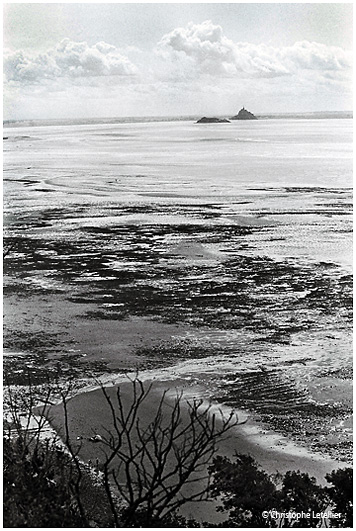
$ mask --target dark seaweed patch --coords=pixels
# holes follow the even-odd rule
[[[76,285],[75,294],[67,293],[70,301],[80,303],[96,303],[98,309],[88,314],[88,318],[125,318],[130,315],[150,316],[168,323],[184,322],[196,326],[205,326],[224,329],[246,329],[258,333],[257,340],[275,343],[288,343],[291,334],[316,326],[320,315],[332,315],[337,312],[350,319],[352,309],[351,276],[345,275],[339,278],[327,274],[329,269],[335,271],[332,264],[301,265],[291,261],[277,262],[265,257],[234,256],[221,262],[191,264],[170,253],[163,242],[167,235],[175,234],[181,238],[199,235],[199,242],[211,243],[220,242],[236,242],[235,247],[240,244],[241,238],[250,233],[251,229],[232,225],[213,226],[171,225],[150,226],[88,228],[86,237],[74,242],[21,238],[17,239],[15,249],[5,260],[5,272],[14,276],[19,284],[21,278],[29,279],[33,274],[56,280],[67,290],[70,285]]]
[[[80,355],[69,355],[49,357],[47,353],[39,353],[27,352],[23,354],[13,354],[9,355],[4,358],[4,373],[7,385],[26,385],[30,382],[35,385],[45,383],[63,380],[69,380],[77,377],[80,378],[85,373],[86,377],[97,377],[105,372],[110,373],[111,371],[107,364],[101,360],[91,361],[87,361]]]
[[[54,352],[57,351],[58,339],[58,334],[51,333],[49,332],[39,331],[35,334],[29,334],[25,331],[13,330],[5,330],[4,343],[3,345],[5,349],[28,351],[41,355],[45,355],[44,353]]]
[[[179,361],[190,359],[200,359],[212,356],[216,356],[217,352],[217,348],[210,345],[200,345],[190,340],[181,339],[169,342],[163,342],[150,347],[144,347],[138,348],[135,352],[136,355],[143,358],[142,365],[143,368],[152,368],[165,367],[167,362],[172,363]],[[232,348],[219,348],[218,351],[219,355],[232,353]]]
[[[335,264],[324,262],[314,264],[295,260],[276,261],[264,256],[243,256],[251,234],[262,231],[263,227],[242,227],[232,223],[201,223],[204,219],[215,218],[220,214],[217,205],[158,205],[154,206],[140,205],[112,206],[100,210],[104,215],[146,213],[171,213],[187,215],[200,221],[183,224],[120,224],[112,226],[99,226],[71,228],[71,238],[56,231],[56,237],[27,237],[24,228],[56,223],[57,219],[90,217],[90,206],[47,209],[38,214],[27,214],[12,226],[15,230],[22,228],[22,236],[5,238],[4,248],[9,250],[4,262],[5,280],[5,293],[15,293],[20,304],[23,297],[60,292],[69,302],[83,304],[84,319],[92,320],[98,328],[101,320],[121,320],[139,316],[169,323],[223,330],[238,330],[250,337],[250,347],[260,351],[273,344],[288,345],[293,334],[305,331],[320,330],[325,322],[347,327],[352,315],[352,279],[350,275],[342,275]],[[11,329],[6,331],[6,347],[21,350],[53,360],[64,349],[65,339],[61,338],[62,343],[54,336],[30,334],[26,337]],[[186,349],[181,345],[161,345],[137,351],[144,367],[164,366],[183,358],[211,356],[209,348],[193,346]],[[189,259],[189,244],[215,246],[229,255],[225,259],[201,260]],[[187,257],[178,255],[173,242],[186,242]],[[84,360],[73,360],[67,364],[78,370],[85,367]],[[60,357],[57,364],[64,367],[67,362]]]

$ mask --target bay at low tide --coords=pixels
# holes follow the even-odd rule
[[[5,261],[4,291],[6,370],[12,382],[23,383],[27,372],[39,383],[49,374],[67,379],[72,375],[85,383],[92,376],[116,381],[125,372],[139,370],[143,378],[182,380],[189,386],[199,382],[216,401],[247,411],[258,423],[336,460],[351,458],[351,254],[352,119],[291,119],[200,125],[184,121],[43,125],[8,127],[4,133],[5,249],[10,249]]]

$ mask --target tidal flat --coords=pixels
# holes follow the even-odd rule
[[[252,426],[258,426],[260,438],[278,435],[271,446],[288,454],[288,440],[316,456],[323,456],[333,463],[349,463],[352,455],[352,365],[351,187],[334,178],[338,165],[344,176],[350,172],[349,160],[333,151],[325,162],[326,145],[305,143],[305,154],[283,155],[280,126],[266,136],[266,122],[251,126],[234,124],[233,134],[247,141],[236,142],[228,165],[223,163],[235,137],[221,138],[221,131],[191,129],[190,152],[184,156],[183,138],[189,128],[185,123],[176,124],[169,148],[174,165],[170,168],[167,153],[157,151],[168,124],[127,124],[108,126],[99,135],[94,126],[70,131],[70,127],[27,128],[26,134],[8,129],[5,154],[4,319],[5,375],[9,383],[25,385],[29,378],[38,386],[49,379],[63,381],[75,378],[87,400],[96,381],[113,384],[124,381],[125,375],[137,373],[145,381],[163,382],[171,388],[199,389],[200,396],[244,413]],[[215,166],[206,160],[216,140],[219,154]],[[273,180],[260,176],[273,174],[278,166],[280,174]],[[309,177],[297,183],[298,171]],[[250,179],[240,178],[241,166]],[[234,183],[232,169],[239,159]],[[329,185],[321,184],[320,172]],[[137,152],[135,140],[142,142]]]

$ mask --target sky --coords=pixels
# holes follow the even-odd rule
[[[234,115],[243,106],[256,114],[271,113],[352,110],[352,3],[120,3],[40,3],[5,3],[3,15],[4,29],[4,120],[118,117],[127,116]]]

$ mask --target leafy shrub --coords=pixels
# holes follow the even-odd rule
[[[338,470],[326,475],[327,481],[333,485],[329,487],[323,487],[317,484],[315,478],[299,471],[289,471],[283,476],[272,476],[261,470],[252,457],[244,455],[236,454],[234,463],[226,457],[216,456],[209,470],[212,475],[211,495],[221,500],[222,504],[217,510],[228,511],[228,518],[222,526],[229,527],[293,527],[297,528],[326,527],[352,527],[352,468],[347,468]],[[263,511],[268,512],[273,510],[280,514],[290,513],[295,516],[272,518],[270,514],[263,516]],[[333,513],[342,515],[328,518],[317,517],[321,513]],[[305,517],[305,513],[310,513],[313,517]],[[302,513],[299,518],[295,513]]]
[[[22,438],[12,439],[4,438],[4,527],[85,527],[86,522],[82,520],[75,500],[70,491],[69,485],[70,481],[68,465],[68,461],[63,451],[57,450],[47,442],[43,446],[39,446],[34,449],[24,447]]]

